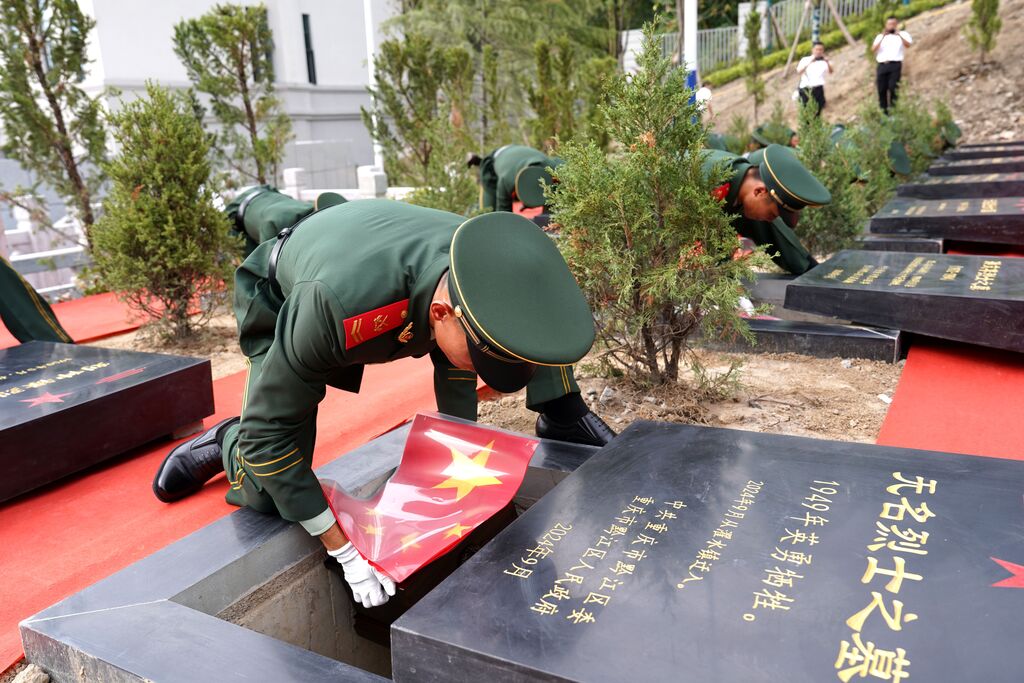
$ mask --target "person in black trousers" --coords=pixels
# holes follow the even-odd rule
[[[912,46],[913,40],[909,33],[898,29],[898,19],[894,16],[889,16],[886,21],[884,32],[877,35],[872,43],[872,50],[875,54],[877,63],[876,80],[880,106],[884,113],[888,113],[891,106],[895,104],[897,96],[897,92],[902,73],[902,68],[906,48]]]

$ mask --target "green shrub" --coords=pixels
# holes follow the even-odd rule
[[[854,168],[853,151],[849,146],[835,144],[830,136],[831,128],[825,120],[817,115],[817,104],[813,99],[800,108],[798,132],[800,143],[797,153],[803,163],[826,187],[832,195],[831,203],[822,207],[804,211],[797,230],[802,241],[811,252],[818,256],[829,254],[849,246],[860,233],[868,216],[866,208],[864,187],[854,181],[857,174]]]
[[[761,254],[751,259],[733,260],[737,236],[710,189],[724,181],[722,172],[708,179],[701,171],[702,151],[707,132],[685,86],[685,72],[671,69],[651,25],[646,26],[638,73],[629,78],[621,74],[607,81],[604,117],[618,152],[608,156],[594,142],[577,137],[560,145],[559,190],[550,194],[554,222],[561,226],[560,247],[598,317],[598,337],[608,356],[646,382],[658,384],[677,380],[691,334],[700,328],[750,335],[736,308],[744,279],[752,276],[751,265],[768,263]]]
[[[963,30],[964,34],[972,48],[979,51],[981,62],[986,63],[988,54],[995,48],[996,38],[1002,26],[1002,21],[999,15],[999,0],[972,0],[972,17]]]
[[[758,121],[758,109],[765,99],[765,85],[762,74],[769,67],[764,64],[762,47],[760,38],[762,22],[762,15],[754,9],[748,15],[743,30],[747,45],[747,59],[744,65],[747,92],[753,102],[754,120],[755,126]]]
[[[923,172],[931,165],[932,161],[941,151],[941,146],[937,147],[938,141],[936,134],[938,132],[926,102],[915,94],[904,92],[897,101],[889,118],[890,124],[897,140],[903,143],[910,158],[912,171],[915,174]]]
[[[747,148],[750,143],[752,129],[746,117],[740,114],[733,114],[730,121],[725,140],[729,152],[741,155],[747,151]]]
[[[889,158],[889,149],[896,138],[888,118],[881,111],[876,102],[869,102],[862,106],[857,115],[857,127],[846,131],[846,135],[852,154],[853,164],[863,188],[866,211],[869,216],[874,214],[887,202],[894,192],[897,182],[892,174]]]
[[[211,182],[210,141],[194,111],[194,97],[184,93],[173,93],[149,81],[145,97],[125,104],[121,110],[110,117],[113,136],[120,151],[104,168],[111,181],[102,217],[94,227],[94,257],[101,284],[117,292],[132,308],[159,321],[165,335],[179,339],[189,337],[226,298],[234,264],[230,255],[238,252],[239,246],[229,235],[228,221],[214,205],[215,191]]]

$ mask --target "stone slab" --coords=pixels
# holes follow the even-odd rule
[[[990,147],[994,146],[1005,147],[1012,147],[1024,149],[1024,140],[991,140],[989,141],[966,143],[962,143],[957,146],[957,149],[971,149],[981,147]]]
[[[946,151],[941,158],[952,160],[957,160],[987,158],[994,158],[1010,156],[1018,156],[1024,154],[1024,144],[993,144],[954,148]]]
[[[747,321],[757,343],[751,345],[741,338],[732,341],[718,340],[709,340],[708,345],[713,348],[742,353],[794,353],[822,358],[858,358],[882,361],[892,363],[900,360],[902,348],[900,331],[850,325],[821,323],[778,319],[752,318]]]
[[[954,175],[988,173],[1007,173],[1024,171],[1024,153],[1013,156],[969,159],[948,161],[937,161],[928,168],[928,175]]]
[[[815,313],[841,316],[861,323],[985,346],[1024,352],[1024,259],[951,255],[917,255],[905,253],[845,250],[790,283],[786,292],[786,307]]]
[[[981,199],[957,199],[925,200],[902,197],[895,197],[870,219],[869,227],[871,234],[888,236],[940,238],[966,242],[977,242],[1012,245],[1024,245],[1024,196],[1018,197],[996,197]]]
[[[110,458],[203,419],[214,412],[210,361],[192,358],[35,341],[0,351],[0,469],[7,474],[0,478],[0,501],[6,500]]]
[[[504,531],[392,627],[394,681],[583,681],[593,683],[632,681],[706,682],[859,680],[878,670],[869,680],[1018,682],[1024,665],[1019,626],[1024,591],[1000,586],[1014,581],[1012,572],[994,560],[1024,564],[1024,517],[1020,516],[1024,463],[1012,461],[664,423],[637,422]]]
[[[855,245],[857,249],[876,251],[886,251],[916,253],[943,253],[945,249],[944,240],[940,238],[901,237],[883,236],[867,234],[858,239]]]
[[[757,273],[755,279],[745,282],[745,289],[750,300],[756,305],[771,305],[769,315],[785,320],[800,322],[827,324],[834,324],[846,322],[830,316],[820,316],[796,311],[786,310],[784,306],[786,286],[797,277],[790,274],[766,273]]]
[[[295,524],[242,508],[21,622],[20,631],[27,659],[45,669],[56,683],[87,680],[111,683],[153,681],[164,683],[337,680],[358,683],[382,683],[385,679],[345,663],[218,618],[243,599],[303,563],[316,564],[326,556],[320,544]],[[356,495],[368,496],[385,481],[399,464],[409,426],[405,426],[382,436],[317,469],[317,476],[334,480]],[[531,462],[515,502],[526,505],[540,498],[596,452],[596,448],[542,440]],[[306,629],[315,620],[306,614]]]
[[[982,198],[1024,196],[1024,173],[976,173],[948,176],[925,175],[897,187],[896,196],[929,199]]]

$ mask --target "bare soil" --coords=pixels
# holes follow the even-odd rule
[[[1003,139],[1024,139],[1024,94],[1020,86],[1024,79],[1024,43],[1018,39],[1024,29],[1024,0],[1002,0],[999,11],[1003,26],[988,64],[980,64],[979,54],[972,51],[961,31],[971,15],[970,2],[963,1],[948,5],[907,20],[906,27],[914,39],[914,45],[907,50],[901,86],[926,98],[946,101],[964,132],[963,143]],[[826,85],[827,106],[823,115],[831,122],[849,121],[865,100],[877,98],[874,83],[874,61],[866,57],[864,43],[829,52],[835,73],[828,77]],[[725,131],[733,114],[740,114],[753,122],[753,108],[741,79],[714,90],[712,102],[716,130]],[[775,100],[781,101],[791,126],[796,122],[796,103],[790,98],[798,83],[794,63],[803,55],[798,54],[787,77],[780,68],[770,72],[766,80],[768,98],[759,110],[759,119],[767,120]]]
[[[93,342],[91,345],[107,348],[179,355],[207,358],[211,360],[213,380],[219,379],[245,369],[245,361],[238,345],[236,323],[234,315],[226,311],[214,316],[206,327],[193,338],[185,341],[170,341],[159,338],[151,328],[143,327],[125,334]]]
[[[594,410],[618,432],[637,419],[701,424],[762,432],[871,443],[875,441],[904,365],[853,359],[820,359],[794,354],[747,355],[699,350],[696,355],[710,372],[724,372],[736,359],[743,362],[738,386],[724,398],[706,398],[693,388],[689,375],[676,385],[647,389],[626,379],[582,375],[578,378],[583,394]],[[521,392],[480,405],[480,421],[532,434],[536,415],[525,408],[525,394]]]

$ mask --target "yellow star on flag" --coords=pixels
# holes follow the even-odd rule
[[[460,524],[456,524],[450,529],[445,533],[445,537],[457,537],[461,538],[465,533],[473,527],[469,526]]]
[[[368,535],[380,535],[380,528],[372,524],[367,524],[365,525],[360,525],[360,528]]]
[[[420,543],[415,542],[420,538],[419,532],[414,532],[401,537],[401,550],[404,550],[409,547],[416,548],[422,547]]]
[[[460,500],[477,487],[499,485],[503,484],[496,476],[508,474],[498,470],[486,468],[486,464],[494,444],[494,440],[471,459],[455,448],[451,448],[452,462],[441,474],[448,475],[448,479],[433,487],[439,489],[452,488],[456,489],[456,501]]]

